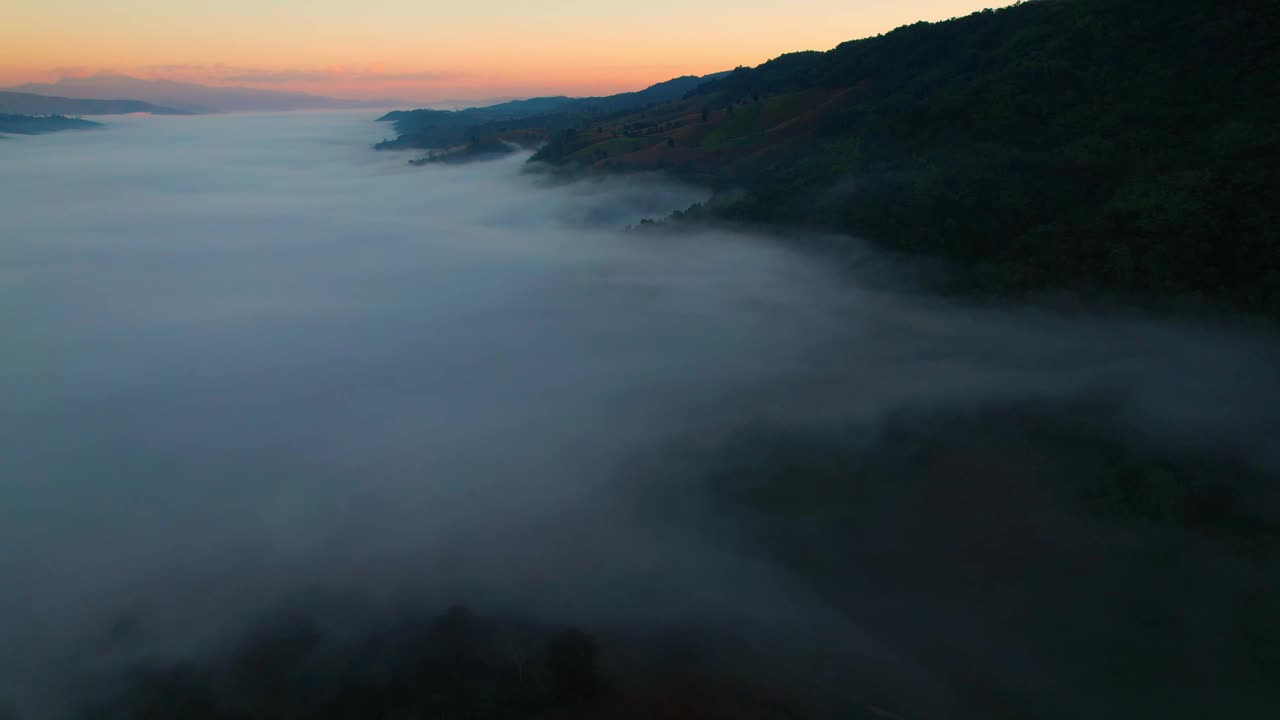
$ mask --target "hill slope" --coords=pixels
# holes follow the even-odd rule
[[[4,113],[30,115],[108,115],[115,114],[148,113],[161,115],[188,114],[183,111],[156,105],[136,100],[111,100],[81,99],[39,95],[30,93],[0,91],[0,112]]]
[[[7,133],[13,134],[32,135],[68,130],[94,129],[104,127],[100,123],[57,115],[43,116],[34,116],[10,114],[0,114],[0,134]]]
[[[1280,28],[1276,3],[1247,0],[1226,7],[1206,0],[1041,0],[934,24],[920,23],[823,52],[795,53],[706,84],[679,101],[560,133],[534,159],[557,166],[596,171],[659,169],[711,184],[722,191],[717,204],[691,213],[759,223],[798,224],[866,236],[890,247],[948,258],[968,285],[1003,291],[1074,289],[1154,298],[1189,297],[1280,318]]]
[[[458,146],[481,137],[504,135],[509,139],[521,142],[539,141],[546,138],[548,134],[605,116],[678,99],[704,83],[728,75],[722,73],[703,77],[686,76],[659,83],[643,90],[601,97],[573,98],[559,96],[527,99],[486,107],[453,111],[431,110],[396,111],[383,116],[378,120],[394,122],[398,135],[396,140],[379,143],[377,149],[438,149]]]
[[[64,77],[53,83],[31,83],[7,89],[20,92],[92,99],[132,98],[193,113],[248,111],[279,111],[367,107],[384,107],[391,103],[386,101],[368,102],[344,100],[294,92],[284,92],[237,86],[213,86],[162,79],[147,79],[106,73],[85,77]]]

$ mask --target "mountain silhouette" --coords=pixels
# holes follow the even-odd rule
[[[146,79],[111,73],[99,73],[88,77],[63,77],[52,83],[28,83],[8,89],[12,91],[77,98],[108,100],[125,97],[193,113],[206,113],[248,111],[280,111],[394,106],[401,103],[392,100],[360,101],[346,100],[303,93],[285,92],[238,86],[213,86],[163,79]]]
[[[82,99],[14,92],[0,91],[0,113],[28,115],[105,115],[139,113],[147,113],[161,115],[190,114],[186,111],[161,106],[137,100],[124,100]]]

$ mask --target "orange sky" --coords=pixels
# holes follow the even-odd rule
[[[511,0],[340,0],[216,0],[192,4],[174,0],[6,0],[0,27],[0,86],[106,70],[125,74],[309,92],[350,98],[461,99],[513,95],[606,93],[632,89],[682,74],[701,74],[758,63],[787,51],[830,48],[841,41],[876,34],[916,20],[939,20],[1002,3],[979,0],[640,0],[628,3],[573,0],[542,0],[533,4]]]

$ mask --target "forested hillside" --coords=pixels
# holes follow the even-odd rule
[[[940,23],[920,23],[830,50],[791,54],[701,86],[680,101],[559,133],[534,159],[554,165],[600,171],[659,169],[711,184],[720,191],[713,205],[683,215],[815,227],[859,234],[892,248],[948,258],[966,286],[999,291],[1070,289],[1160,299],[1200,300],[1280,319],[1280,74],[1278,4],[1249,0],[1224,5],[1206,0],[1039,0]]]
[[[12,134],[33,135],[66,130],[78,130],[102,128],[103,124],[77,118],[71,118],[59,115],[47,115],[37,116],[6,114],[0,114],[0,134],[8,133]]]
[[[387,113],[379,121],[394,122],[398,138],[375,145],[379,149],[444,149],[499,136],[519,142],[541,142],[553,133],[612,115],[678,99],[704,83],[728,75],[721,73],[704,77],[686,76],[659,83],[639,91],[600,97],[574,98],[559,96],[514,101],[491,106],[454,111],[422,109]]]

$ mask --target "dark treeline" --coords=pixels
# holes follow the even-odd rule
[[[195,661],[140,664],[121,673],[95,679],[90,687],[97,688],[71,712],[72,717],[141,720],[179,717],[194,720],[243,718],[514,717],[590,701],[602,693],[595,638],[573,628],[553,630],[519,618],[481,617],[460,606],[434,617],[412,612],[380,612],[362,618],[358,602],[322,597],[298,602],[321,609],[291,610],[259,619],[222,652]],[[341,608],[342,624],[325,623],[325,604]],[[117,635],[127,635],[130,626],[125,622]]]
[[[75,130],[94,129],[103,127],[101,123],[58,115],[43,115],[39,116],[4,114],[0,114],[0,134],[6,133],[27,135],[31,135],[68,130]]]
[[[122,670],[88,676],[80,681],[75,701],[57,714],[70,720],[246,720],[261,718],[312,718],[318,720],[367,720],[371,718],[566,718],[786,718],[779,704],[700,668],[687,641],[676,635],[647,643],[665,648],[639,658],[633,642],[605,641],[577,627],[556,627],[523,615],[475,612],[461,605],[433,615],[411,605],[375,608],[360,594],[317,592],[294,598],[280,611],[259,617],[219,650],[183,660],[144,660]],[[111,641],[126,646],[140,627],[128,619],[118,622]]]

